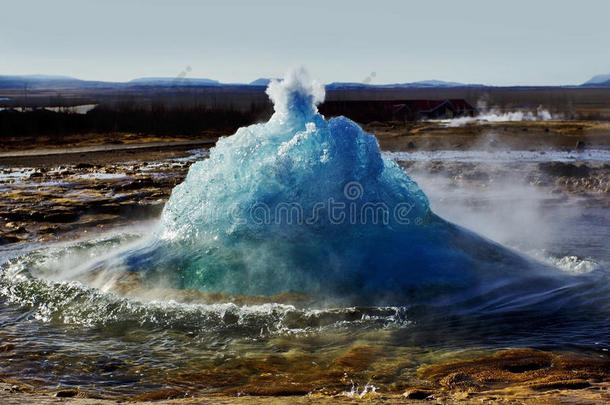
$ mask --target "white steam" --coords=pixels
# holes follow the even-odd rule
[[[530,110],[519,110],[502,112],[499,108],[495,107],[488,108],[485,103],[480,102],[476,104],[479,114],[473,117],[462,117],[441,121],[450,127],[457,127],[472,123],[481,122],[510,122],[533,121],[549,121],[555,119],[561,119],[562,117],[558,115],[554,115],[546,109],[545,109],[540,106],[534,111]]]
[[[510,163],[502,162],[495,164],[488,162],[457,163],[457,168],[464,165],[454,176],[450,177],[417,168],[417,164],[406,171],[421,187],[429,198],[432,210],[445,219],[465,227],[496,242],[509,247],[570,274],[580,274],[592,271],[599,266],[594,259],[588,258],[588,253],[572,248],[583,235],[573,228],[573,224],[582,222],[585,210],[582,206],[582,199],[578,197],[568,197],[558,198],[551,189],[528,184],[527,179],[530,173],[537,173],[536,165],[519,163],[519,169],[510,169]],[[466,180],[466,176],[479,173],[487,174],[483,180]],[[444,163],[449,170],[456,163]]]
[[[307,116],[317,113],[316,106],[324,101],[325,95],[325,90],[323,85],[317,81],[310,78],[306,70],[302,67],[289,71],[281,81],[277,80],[271,80],[266,91],[274,105],[274,109],[278,117],[282,117],[295,112],[300,112]]]

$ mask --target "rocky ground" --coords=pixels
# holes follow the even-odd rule
[[[0,161],[21,159],[23,167],[7,166],[0,168],[0,243],[12,243],[24,241],[45,241],[71,237],[110,226],[119,226],[158,216],[173,187],[183,180],[191,163],[206,153],[204,149],[190,150],[194,145],[189,144],[178,147],[157,147],[153,150],[128,150],[101,152],[80,152],[71,157],[72,152],[21,157],[0,157]]]
[[[374,390],[326,395],[320,393],[305,395],[299,387],[307,382],[284,388],[275,383],[244,387],[244,393],[231,395],[223,394],[193,398],[183,391],[169,388],[119,400],[90,395],[77,389],[68,389],[45,392],[34,392],[30,387],[15,381],[0,382],[0,397],[3,404],[20,404],[24,402],[35,404],[67,403],[72,404],[110,404],[120,402],[179,404],[233,404],[242,403],[265,404],[294,404],[327,403],[331,404],[376,403],[394,404],[405,403],[445,403],[466,404],[470,403],[515,404],[607,404],[610,399],[610,360],[596,356],[579,355],[571,353],[556,353],[527,349],[509,349],[471,360],[453,361],[421,367],[417,372],[420,383],[397,393],[378,393]],[[372,352],[362,349],[352,350],[339,360],[343,369],[351,371],[366,364]]]

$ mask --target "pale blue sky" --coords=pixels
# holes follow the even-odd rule
[[[190,66],[188,77],[207,77],[226,82],[248,82],[259,77],[277,77],[293,66],[304,65],[320,82],[361,81],[375,71],[374,83],[404,82],[431,79],[500,85],[523,84],[580,84],[596,74],[610,73],[610,0],[502,1],[387,1],[381,0],[359,1],[170,1],[99,1],[73,0],[33,1],[0,0],[0,74],[62,74],[87,79],[122,81],[145,76],[175,76]]]

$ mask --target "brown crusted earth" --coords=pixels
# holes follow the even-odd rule
[[[456,127],[448,127],[436,122],[415,122],[411,123],[393,122],[373,122],[362,126],[366,131],[375,134],[383,150],[401,151],[418,150],[458,150],[481,149],[547,150],[551,149],[564,150],[587,147],[592,148],[608,148],[610,144],[610,121],[516,121],[514,122],[496,122],[472,123]]]
[[[198,375],[191,374],[182,376],[196,384],[200,378],[213,387],[237,383],[244,383],[239,391],[231,390],[218,394],[192,398],[188,390],[168,388],[131,397],[128,401],[143,403],[193,404],[222,403],[228,404],[241,403],[271,404],[346,403],[367,403],[371,402],[392,404],[403,403],[420,403],[565,404],[606,404],[610,399],[610,360],[606,357],[568,353],[558,353],[528,349],[510,349],[469,360],[449,362],[424,366],[417,371],[420,380],[418,384],[388,392],[369,392],[363,395],[350,396],[332,387],[332,381],[340,381],[342,373],[348,372],[353,373],[367,366],[375,354],[373,348],[365,346],[353,348],[337,359],[324,375],[311,375],[315,380],[315,384],[306,380],[294,381],[277,374],[277,369],[283,369],[285,365],[271,361],[252,366],[261,368],[259,377],[240,376],[238,370],[218,374],[205,369]],[[16,382],[4,382],[0,387],[0,398],[3,404],[15,404],[19,403],[46,404],[64,402],[72,404],[115,403],[112,399],[91,396],[76,389],[60,390],[40,393]],[[313,392],[311,387],[325,382],[330,384],[325,390]]]

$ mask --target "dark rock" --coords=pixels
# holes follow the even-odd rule
[[[510,364],[505,366],[504,369],[512,373],[522,373],[528,371],[538,370],[546,366],[548,366],[547,364],[543,364],[536,362],[531,362],[533,363],[517,364]]]
[[[478,391],[483,388],[473,377],[464,373],[458,373],[453,373],[446,376],[439,381],[440,385],[453,390],[454,389],[465,391]]]
[[[62,223],[73,222],[78,218],[78,214],[72,211],[66,210],[58,210],[52,211],[47,213],[43,215],[43,220],[47,222],[58,223]]]
[[[78,224],[80,226],[86,226],[90,227],[100,225],[105,225],[114,223],[118,223],[121,217],[119,215],[105,214],[99,214],[95,215],[85,215],[79,219]]]
[[[429,172],[434,174],[442,172],[445,168],[442,162],[434,162],[430,164],[429,169],[428,167]]]
[[[406,398],[409,399],[422,400],[427,398],[433,395],[433,391],[425,389],[415,388],[413,389],[408,390],[402,395]]]
[[[107,357],[103,357],[96,361],[96,368],[101,371],[106,373],[113,372],[125,366],[125,364],[121,361],[112,359]]]
[[[7,391],[11,393],[18,393],[31,392],[31,389],[27,386],[24,385],[10,384],[0,382],[0,391]]]
[[[15,346],[15,345],[11,343],[8,343],[1,346],[0,347],[0,352],[8,352],[14,350]]]
[[[70,398],[74,397],[78,395],[78,391],[75,389],[67,389],[59,391],[55,394],[56,397],[63,398]]]
[[[135,396],[129,399],[134,402],[153,401],[168,400],[189,397],[190,393],[181,389],[175,388],[166,388],[150,392],[146,392]]]
[[[118,187],[117,186],[117,190],[125,191],[128,190],[139,189],[149,187],[153,187],[157,185],[155,181],[152,179],[147,177],[147,178],[138,179],[133,181],[130,181]]]
[[[2,234],[4,235],[0,235],[0,245],[1,245],[20,242],[22,239],[16,235],[10,234]]]
[[[0,212],[0,217],[1,217],[7,220],[14,221],[19,221],[27,220],[31,219],[36,220],[40,219],[41,216],[36,212],[29,209],[21,208],[14,208],[13,210]]]
[[[59,229],[57,225],[41,225],[38,230],[41,234],[50,233],[54,233]]]
[[[538,168],[542,173],[553,176],[560,177],[584,177],[588,176],[590,172],[590,168],[585,165],[581,165],[577,166],[571,163],[553,162],[546,162],[538,164]]]
[[[488,181],[490,177],[489,174],[483,171],[471,171],[473,172],[464,173],[462,177],[465,179],[470,180]]]
[[[409,143],[408,141],[407,148],[410,149],[415,149],[415,145],[411,140]]]
[[[15,232],[22,232],[26,230],[20,225],[14,222],[7,222],[5,225],[5,227],[10,229]]]
[[[572,380],[562,381],[557,381],[553,382],[532,384],[531,387],[532,389],[540,391],[560,389],[583,389],[588,387],[592,384],[584,380],[580,379],[576,379]]]

